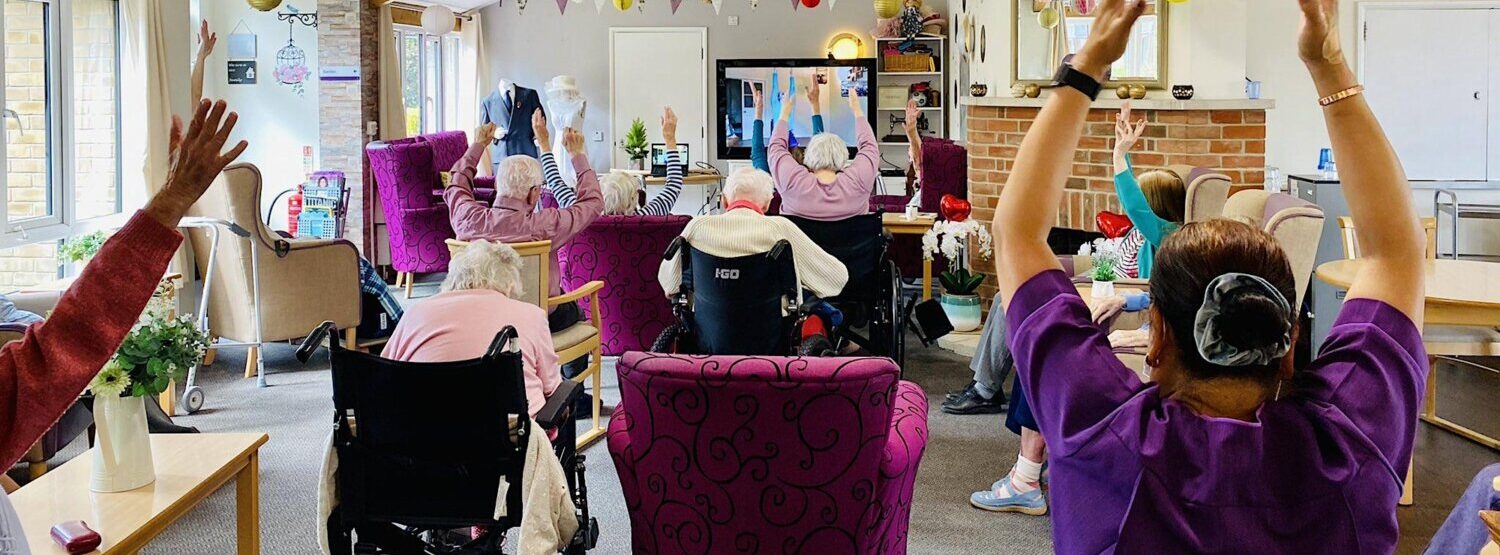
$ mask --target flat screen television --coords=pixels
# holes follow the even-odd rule
[[[749,159],[754,117],[753,90],[762,90],[765,101],[765,141],[769,144],[772,128],[779,115],[779,102],[786,100],[796,103],[790,123],[791,135],[796,144],[804,146],[812,136],[811,107],[805,91],[809,83],[817,83],[820,88],[821,113],[826,131],[841,136],[855,151],[856,137],[853,115],[846,101],[853,88],[864,98],[863,113],[873,127],[877,117],[872,108],[870,93],[876,90],[876,61],[872,58],[846,60],[810,59],[722,59],[717,61],[717,114],[720,132],[717,138],[717,159]],[[788,99],[781,98],[794,79],[797,92]]]

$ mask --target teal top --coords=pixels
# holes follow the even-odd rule
[[[1117,195],[1127,216],[1135,227],[1141,232],[1146,242],[1138,256],[1139,275],[1140,279],[1149,279],[1153,266],[1154,254],[1166,237],[1176,230],[1180,225],[1159,217],[1151,208],[1135,176],[1130,158],[1127,153],[1125,157],[1126,169],[1113,177]]]

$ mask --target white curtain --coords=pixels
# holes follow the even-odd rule
[[[402,97],[402,79],[399,49],[395,38],[391,5],[380,7],[377,34],[379,38],[378,45],[379,68],[378,81],[379,96],[378,101],[379,110],[378,137],[384,141],[406,138],[406,111]]]
[[[121,83],[122,105],[133,107],[121,113],[122,137],[145,137],[144,141],[129,140],[122,143],[123,183],[127,191],[144,191],[149,198],[164,186],[169,172],[168,137],[172,112],[170,93],[170,79],[172,75],[168,62],[167,33],[164,1],[156,0],[123,0],[121,4],[122,14],[121,48],[123,56]]]
[[[459,104],[458,109],[460,128],[468,132],[479,124],[478,105],[487,94],[491,83],[484,45],[481,15],[477,10],[470,14],[470,19],[462,23],[461,40],[461,60],[459,70]]]

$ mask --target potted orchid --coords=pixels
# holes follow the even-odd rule
[[[939,302],[956,331],[966,332],[978,329],[982,326],[981,305],[977,290],[984,280],[986,275],[961,267],[938,276],[944,290]],[[992,256],[992,238],[986,225],[974,219],[959,221],[949,220],[937,222],[923,237],[923,256],[930,260],[939,253],[955,264],[961,264],[963,251],[971,241],[975,244],[981,258],[988,259]]]
[[[1079,255],[1091,257],[1093,265],[1088,274],[1092,281],[1091,288],[1091,298],[1107,298],[1115,295],[1115,282],[1123,276],[1120,266],[1122,257],[1122,239],[1097,239],[1091,244],[1085,244],[1080,247]]]
[[[167,318],[149,312],[146,317],[128,334],[114,355],[93,379],[89,387],[95,398],[93,408],[97,433],[96,445],[93,449],[94,465],[90,489],[97,492],[116,492],[134,489],[153,482],[155,478],[145,418],[145,399],[165,392],[174,379],[184,378],[188,368],[202,360],[210,343],[210,337],[189,318]]]

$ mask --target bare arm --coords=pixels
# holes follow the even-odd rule
[[[1064,185],[1071,171],[1075,153],[1092,99],[1069,87],[1061,87],[1054,90],[1020,147],[1015,165],[999,199],[992,228],[998,251],[997,277],[1002,301],[1007,308],[1016,290],[1028,280],[1040,273],[1061,267],[1045,241],[1063,197]],[[1123,54],[1132,26],[1144,9],[1143,0],[1104,0],[1097,8],[1093,30],[1088,42],[1074,60],[1074,67],[1102,81],[1106,69]]]
[[[196,62],[193,69],[191,79],[191,93],[195,107],[202,101],[206,62],[217,42],[217,35],[210,32],[207,22],[203,19],[200,23],[199,40],[199,46],[196,56]]]
[[[921,137],[917,129],[920,113],[914,100],[909,100],[905,111],[904,126],[905,133],[909,143],[909,157],[916,174],[918,183],[922,183],[922,152]]]
[[[1419,324],[1423,320],[1425,242],[1411,200],[1411,193],[1402,167],[1382,128],[1362,94],[1333,103],[1323,110],[1335,156],[1341,163],[1341,175],[1364,262],[1349,292],[1349,298],[1364,298],[1382,301],[1399,310]],[[1345,62],[1339,41],[1337,0],[1299,0],[1304,14],[1303,28],[1299,41],[1299,52],[1321,96],[1333,95],[1357,85],[1356,77]]]
[[[1114,172],[1116,176],[1132,171],[1128,158],[1128,154],[1141,137],[1145,129],[1146,123],[1144,116],[1134,123],[1131,118],[1132,112],[1130,104],[1127,100],[1123,105],[1115,123],[1116,141],[1113,151]]]

